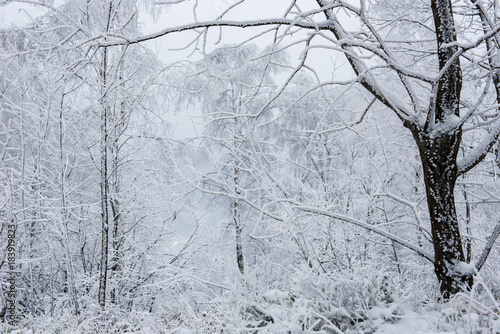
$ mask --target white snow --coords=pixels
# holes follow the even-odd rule
[[[460,262],[455,265],[454,271],[461,276],[466,276],[473,275],[476,273],[476,269],[473,264],[468,263],[464,262]]]
[[[282,300],[285,300],[290,298],[289,294],[286,292],[281,291],[277,289],[271,289],[264,293],[264,297],[267,302],[278,302]]]

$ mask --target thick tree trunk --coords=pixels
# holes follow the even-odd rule
[[[435,272],[440,283],[441,294],[446,299],[460,291],[465,287],[472,285],[472,274],[463,270],[465,260],[455,205],[454,194],[454,189],[457,177],[457,154],[461,139],[461,131],[457,130],[452,133],[447,133],[434,136],[429,136],[423,131],[412,129],[413,134],[418,146],[422,163],[433,240],[435,256]]]
[[[439,67],[442,72],[439,79],[434,102],[430,104],[426,123],[423,129],[416,125],[409,126],[419,149],[423,169],[432,234],[435,256],[435,272],[440,283],[440,289],[445,300],[462,290],[464,286],[471,286],[473,281],[472,273],[466,271],[465,260],[455,205],[454,189],[458,175],[457,158],[462,136],[461,126],[446,129],[452,119],[460,116],[459,106],[462,83],[462,75],[459,57],[454,57],[459,48],[454,44],[457,40],[452,7],[452,2],[448,0],[431,0],[437,44]]]

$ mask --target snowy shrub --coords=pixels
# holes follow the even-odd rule
[[[333,273],[329,274],[319,274],[306,267],[290,272],[289,286],[283,287],[262,287],[255,281],[250,280],[235,284],[230,291],[226,291],[222,297],[216,300],[218,314],[206,314],[211,326],[210,333],[319,333],[352,333],[356,332],[371,333],[383,324],[396,322],[402,311],[400,304],[406,299],[394,278],[382,271],[364,271],[348,274]]]
[[[439,303],[426,296],[430,288],[426,282],[402,282],[398,275],[391,274],[388,270],[366,267],[347,273],[319,273],[306,266],[295,270],[289,268],[287,284],[264,284],[249,272],[244,280],[234,280],[227,290],[219,290],[220,294],[209,301],[199,290],[188,291],[170,303],[163,303],[156,313],[129,311],[110,306],[104,313],[96,304],[87,305],[77,317],[68,310],[57,314],[25,318],[18,328],[0,327],[2,333],[78,334],[117,333],[168,334],[243,334],[345,333],[434,333],[483,334],[500,332],[500,304],[495,289],[497,278],[476,277],[476,282],[470,292],[459,294],[447,303]]]
[[[103,312],[97,304],[84,309],[81,314],[77,316],[68,311],[58,315],[48,316],[40,316],[27,318],[19,326],[18,330],[10,333],[16,333],[53,334],[112,334],[125,333],[148,334],[160,334],[169,333],[165,331],[166,325],[160,318],[149,313],[143,313],[131,311],[126,311],[111,307]]]

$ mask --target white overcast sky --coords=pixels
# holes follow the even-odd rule
[[[188,23],[194,21],[193,4],[198,3],[196,14],[199,21],[212,20],[230,5],[238,0],[188,0],[181,4],[167,7],[163,14],[155,20],[143,11],[140,16],[141,28],[144,34],[152,33],[166,28]],[[264,18],[281,17],[291,0],[247,0],[227,16],[226,19],[243,20],[250,20],[256,18]],[[180,60],[186,57],[189,53],[185,52],[173,51],[187,44],[193,34],[188,32],[184,32],[163,37],[147,43],[148,47],[158,52],[160,59],[167,63]],[[20,27],[32,21],[33,17],[43,14],[45,10],[30,5],[8,2],[0,7],[0,27],[8,27],[13,25]],[[324,80],[330,80],[332,75],[333,63],[339,58],[331,51],[326,51],[317,50],[310,53],[310,65],[319,64],[321,69],[320,74]],[[257,29],[224,28],[222,44],[237,43],[254,35]],[[302,10],[312,9],[312,0],[299,0],[298,3]],[[218,29],[213,29],[210,34],[215,40],[218,36]],[[216,47],[213,43],[207,47],[208,51]],[[259,47],[264,47],[266,42],[261,39]],[[291,54],[292,62],[299,56]],[[62,2],[65,0],[55,0],[56,7],[58,2]],[[301,49],[297,47],[296,52],[300,53]]]
[[[212,20],[230,5],[238,1],[236,0],[188,0],[184,4],[169,6],[164,10],[162,15],[154,19],[149,15],[142,11],[140,15],[142,34],[150,34],[166,28],[193,22],[194,18],[193,4],[198,3],[196,14],[199,21]],[[235,20],[250,20],[256,18],[264,18],[281,17],[291,0],[247,0],[224,18]],[[170,35],[149,42],[145,45],[153,50],[163,62],[169,63],[185,59],[189,55],[191,50],[177,51],[174,50],[186,45],[194,36],[192,32],[184,32]],[[13,25],[20,27],[31,22],[34,17],[43,14],[46,10],[25,4],[9,3],[0,7],[0,27],[9,27]],[[309,65],[317,69],[322,80],[331,80],[334,67],[341,67],[336,69],[336,74],[343,71],[348,73],[347,66],[341,64],[342,58],[331,51],[323,50],[316,50],[309,53]],[[240,42],[254,35],[257,29],[226,28],[223,33],[223,38],[220,45]],[[181,115],[173,115],[172,120],[176,128],[174,136],[177,137],[183,135],[195,136],[192,121]],[[212,43],[208,43],[207,48],[208,52],[217,47],[214,43],[219,34],[217,29],[213,29],[210,33],[213,39]],[[311,0],[298,0],[299,5],[303,11],[314,7],[307,8],[312,5]],[[296,62],[301,51],[301,47],[296,47],[290,56],[292,62]],[[265,47],[269,40],[261,39],[258,43],[261,48]],[[191,57],[191,61],[200,59],[200,53]],[[56,0],[56,5],[65,0]]]

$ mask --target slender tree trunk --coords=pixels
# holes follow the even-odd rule
[[[236,137],[237,129],[237,121],[235,118],[234,129],[233,148],[234,150],[233,155],[234,163],[233,178],[235,193],[237,197],[233,203],[233,220],[235,227],[236,254],[238,268],[241,274],[244,275],[244,260],[242,242],[242,234],[241,217],[239,203],[239,198],[241,191],[239,187],[240,175],[239,176],[240,171],[237,151],[237,141]]]
[[[68,287],[68,291],[71,299],[72,299],[76,316],[80,314],[77,292],[75,284],[75,275],[73,265],[73,257],[71,251],[70,240],[68,230],[68,213],[66,199],[65,180],[66,176],[65,176],[64,149],[64,119],[63,115],[64,101],[64,95],[62,95],[59,111],[59,148],[60,170],[60,181],[61,215],[63,231],[63,238],[62,243],[64,248],[66,260],[66,279]]]
[[[101,180],[100,184],[101,192],[101,249],[100,272],[98,298],[98,302],[103,310],[106,304],[106,296],[108,272],[109,244],[109,208],[108,201],[109,195],[108,164],[109,132],[108,127],[108,122],[110,111],[110,107],[107,94],[108,86],[107,78],[108,64],[108,48],[104,46],[103,53],[103,62],[101,75],[102,83],[101,110],[101,169],[100,174]],[[110,30],[111,21],[112,19],[113,3],[111,0],[108,6],[106,32]]]
[[[106,138],[107,127],[106,124],[106,108],[103,111],[103,124],[101,124],[101,134],[103,138],[101,140],[101,214],[101,249],[100,272],[98,300],[99,305],[103,308],[105,307],[106,299],[107,274],[108,264],[108,247],[109,225],[108,202],[107,155]]]
[[[234,206],[235,214],[233,217],[235,225],[236,241],[236,250],[237,262],[238,268],[241,274],[244,274],[244,259],[243,255],[242,238],[242,228],[240,220],[240,215],[238,205],[238,200],[234,200]]]
[[[111,194],[109,203],[111,208],[113,225],[112,234],[112,242],[111,275],[116,278],[118,273],[122,270],[120,265],[123,242],[123,237],[121,234],[122,215],[119,197],[120,189],[120,171],[119,167],[120,157],[120,138],[123,131],[126,126],[125,118],[126,110],[125,87],[124,78],[124,60],[120,61],[120,74],[119,76],[121,97],[119,112],[115,112],[113,116],[113,128],[110,148],[112,157],[111,166],[112,173]],[[116,285],[111,289],[110,296],[111,303],[115,304],[117,301],[117,289]]]
[[[467,263],[470,263],[472,258],[472,250],[471,233],[471,207],[469,199],[468,201],[467,188],[464,186],[463,190],[463,194],[465,202],[466,210],[466,221],[465,219],[467,237],[465,238],[466,260]]]
[[[108,148],[108,131],[107,127],[108,109],[108,104],[106,100],[106,96],[103,96],[101,104],[101,146],[100,181],[101,203],[101,249],[100,272],[98,298],[99,305],[104,309],[106,302],[107,272],[108,266],[109,223],[108,202]],[[104,93],[106,89],[107,52],[107,47],[104,51],[102,74],[103,82]]]
[[[113,224],[112,235],[112,249],[111,268],[110,268],[112,276],[116,277],[120,270],[121,270],[120,263],[121,256],[120,255],[122,243],[122,237],[120,231],[121,214],[120,207],[120,203],[118,197],[119,189],[119,176],[118,169],[119,155],[118,138],[115,138],[112,149],[113,149],[112,165],[113,173],[112,192],[112,196],[110,196],[110,204]],[[117,301],[117,292],[116,286],[113,286],[110,293],[110,297],[111,303],[115,304]]]

